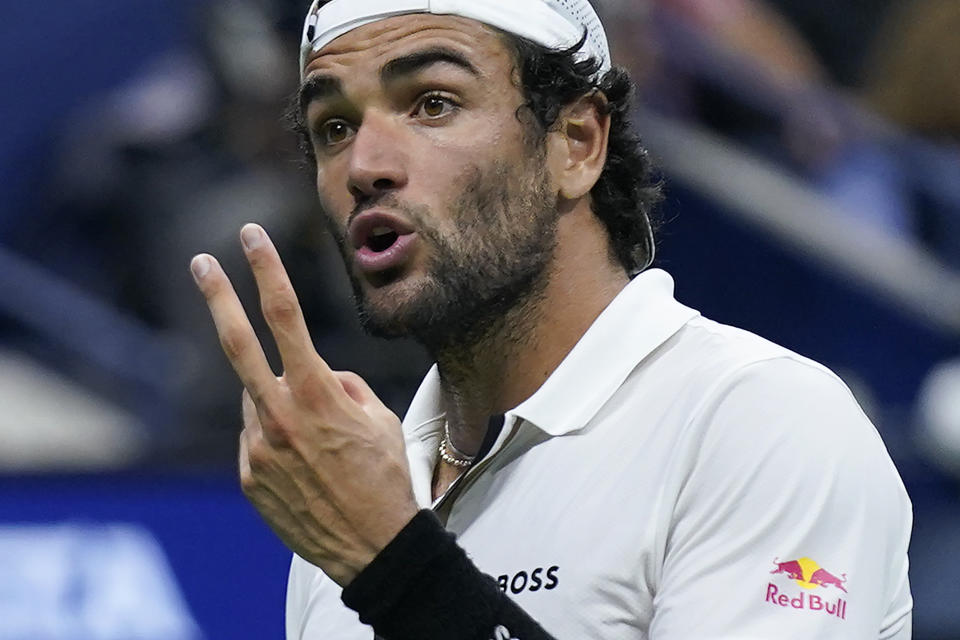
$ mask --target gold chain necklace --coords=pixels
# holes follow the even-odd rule
[[[449,423],[445,420],[444,427],[444,435],[439,444],[439,455],[444,462],[459,468],[466,468],[473,464],[475,457],[467,455],[459,451],[452,443],[450,436]]]

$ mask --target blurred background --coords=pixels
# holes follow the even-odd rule
[[[321,229],[308,174],[281,116],[297,85],[296,59],[305,0],[50,0],[44,3],[5,2],[0,25],[0,76],[7,97],[0,104],[0,640],[177,640],[281,637],[287,553],[241,497],[234,470],[241,388],[228,367],[186,265],[193,254],[208,250],[220,258],[252,310],[257,300],[236,239],[243,222],[260,221],[277,241],[302,299],[317,347],[334,367],[356,370],[401,414],[429,363],[415,345],[367,339],[358,329],[339,258]],[[656,265],[675,275],[679,299],[715,319],[751,330],[832,367],[849,383],[885,439],[914,502],[915,524],[911,561],[917,639],[960,638],[960,280],[960,1],[956,0],[594,0],[607,19],[615,61],[631,70],[639,88],[635,120],[668,185]]]

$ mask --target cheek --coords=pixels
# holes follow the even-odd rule
[[[476,157],[466,152],[452,152],[446,149],[435,149],[431,154],[425,154],[426,159],[416,161],[421,165],[418,169],[417,173],[419,177],[416,188],[426,199],[436,202],[443,202],[448,201],[462,189],[464,182],[461,178],[477,161]]]
[[[315,178],[316,191],[319,203],[323,214],[339,228],[343,227],[354,203],[353,198],[345,186],[346,182],[342,180],[338,182],[331,171],[327,169],[318,169]]]
[[[522,131],[513,118],[512,112],[504,108],[491,108],[468,113],[452,127],[425,128],[410,137],[409,143],[417,148],[408,158],[416,167],[416,173],[425,185],[443,192],[450,190],[451,186],[461,187],[465,184],[464,176],[471,175],[476,168],[488,166],[503,159],[515,159],[522,150]]]
[[[433,136],[425,135],[422,148],[410,156],[411,167],[409,174],[411,185],[421,197],[442,211],[461,199],[476,181],[478,174],[487,174],[495,166],[505,160],[515,160],[515,150],[511,140],[501,132],[491,132],[486,128],[481,136],[474,131],[455,136],[441,135]]]

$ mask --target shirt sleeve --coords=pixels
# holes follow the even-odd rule
[[[846,387],[832,373],[809,362],[779,358],[747,365],[718,385],[687,430],[687,444],[677,455],[690,458],[677,467],[684,469],[666,542],[650,634],[651,640],[702,639],[824,639],[865,640],[909,638],[912,603],[907,576],[907,554],[912,517],[908,496],[879,436]]]
[[[317,640],[331,638],[339,640],[374,640],[374,630],[360,622],[356,613],[346,608],[340,600],[342,589],[318,568],[295,554],[292,559],[287,585],[285,618],[286,640]]]

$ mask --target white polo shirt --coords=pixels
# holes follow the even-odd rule
[[[556,638],[650,639],[910,639],[912,601],[906,571],[912,507],[880,437],[844,384],[826,368],[750,333],[709,321],[673,299],[673,281],[664,271],[650,270],[636,277],[607,308],[538,391],[506,416],[503,430],[488,457],[476,464],[434,506],[480,569],[497,578],[501,588]],[[287,640],[370,639],[374,636],[340,600],[341,588],[297,556],[292,563],[287,598]],[[436,368],[421,384],[404,422],[415,495],[422,506],[431,506],[431,481],[443,419]]]

